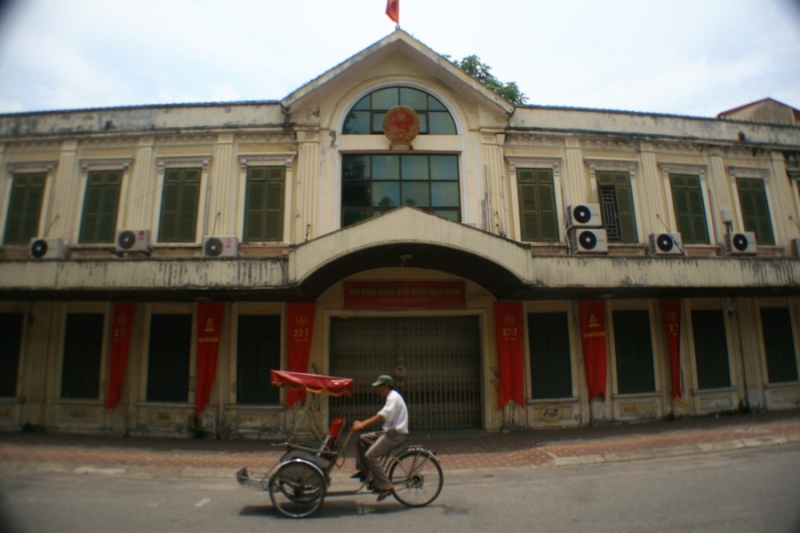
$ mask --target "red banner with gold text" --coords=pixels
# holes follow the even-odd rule
[[[673,399],[681,397],[680,360],[680,332],[681,310],[681,303],[679,299],[668,299],[660,301],[662,317],[669,349],[671,368],[673,395]]]
[[[199,303],[197,310],[198,324],[197,347],[197,376],[195,416],[199,415],[208,403],[216,371],[218,351],[225,305],[224,303]]]
[[[314,323],[315,303],[288,303],[287,317],[288,361],[288,371],[293,372],[307,373],[309,367],[311,344]],[[295,390],[290,389],[287,393],[286,408],[291,407],[298,399],[305,403],[305,391]]]
[[[106,410],[112,409],[118,404],[121,398],[121,391],[128,355],[133,320],[137,304],[133,302],[116,302],[113,307],[112,330],[109,372],[106,400]]]
[[[603,300],[580,301],[580,310],[582,341],[589,394],[589,402],[599,396],[606,397],[607,355],[607,341],[605,304]]]
[[[517,302],[495,302],[496,335],[497,341],[499,385],[499,408],[503,408],[510,400],[515,401],[519,406],[524,408],[525,404],[524,355],[524,336],[522,303]]]

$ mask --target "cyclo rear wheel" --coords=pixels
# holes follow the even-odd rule
[[[409,449],[397,456],[390,469],[389,477],[394,489],[394,497],[401,503],[410,507],[419,507],[427,505],[437,498],[443,486],[443,474],[437,459],[432,452],[422,449]]]
[[[269,489],[271,501],[281,514],[293,518],[300,518],[308,516],[315,512],[323,503],[326,490],[326,483],[324,477],[317,467],[305,461],[295,460],[281,464],[269,481]]]

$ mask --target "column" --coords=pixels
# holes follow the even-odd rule
[[[48,194],[52,208],[46,211],[45,226],[39,230],[43,236],[59,236],[71,242],[71,228],[73,228],[74,217],[80,217],[80,213],[77,213],[75,207],[78,203],[79,186],[77,158],[78,141],[72,140],[62,142],[62,149],[57,169]]]
[[[205,217],[206,225],[203,229],[203,234],[208,236],[219,235],[236,235],[236,227],[238,180],[237,166],[233,156],[233,134],[220,134],[214,149],[213,162],[207,187],[208,205]]]
[[[319,231],[316,225],[316,216],[319,181],[319,143],[315,132],[298,131],[297,137],[300,142],[299,154],[295,176],[295,225],[294,242],[298,244],[319,235]]]
[[[487,131],[481,131],[481,137],[482,141],[481,152],[483,182],[486,190],[484,199],[487,217],[484,229],[489,232],[511,238],[518,238],[516,228],[511,228],[510,223],[507,188],[505,178],[502,143],[504,142],[505,135]]]
[[[119,228],[150,228],[154,206],[155,190],[157,182],[153,158],[154,137],[145,137],[139,139],[131,178],[125,186],[125,196],[124,201],[120,203]]]
[[[586,174],[584,168],[583,155],[579,139],[573,138],[566,138],[566,155],[564,167],[563,178],[566,191],[565,205],[584,203],[592,203],[593,199],[598,197],[596,191],[591,191],[591,186],[587,186]]]
[[[651,233],[667,231],[677,231],[677,227],[671,226],[669,213],[671,206],[665,204],[663,195],[660,188],[661,174],[658,167],[652,143],[641,143],[640,147],[642,160],[641,177],[639,181],[641,206],[640,210],[644,233],[642,241],[646,241]]]

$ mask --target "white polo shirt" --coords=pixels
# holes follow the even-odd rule
[[[384,420],[383,431],[395,431],[401,434],[408,434],[408,414],[407,407],[401,395],[396,390],[391,390],[387,396],[384,407],[378,413]]]

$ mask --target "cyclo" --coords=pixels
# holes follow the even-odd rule
[[[344,463],[344,451],[354,431],[349,432],[343,442],[339,442],[340,431],[345,421],[341,418],[333,418],[327,436],[323,437],[318,429],[312,432],[320,439],[319,445],[294,442],[292,437],[285,443],[286,451],[274,467],[265,473],[249,472],[246,467],[237,473],[237,481],[242,487],[269,492],[272,503],[279,512],[288,517],[299,518],[309,516],[319,509],[326,497],[347,496],[376,493],[371,475],[354,490],[332,492],[329,489],[333,467],[341,468]],[[391,450],[384,458],[384,467],[394,488],[393,497],[402,504],[411,507],[423,507],[436,499],[442,490],[444,478],[438,458],[428,447],[403,444]],[[326,393],[330,396],[352,396],[354,380],[347,378],[272,370],[271,379],[272,385],[313,393],[312,402],[308,402],[303,416],[312,420],[312,427],[316,428],[316,421],[310,408],[313,403],[318,404],[320,395]]]

